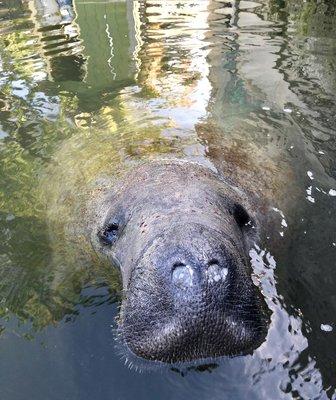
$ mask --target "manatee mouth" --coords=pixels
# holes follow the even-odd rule
[[[186,235],[190,240],[185,240],[183,233],[177,234],[169,246],[163,237],[151,243],[133,269],[122,305],[119,329],[123,344],[128,352],[142,359],[171,364],[182,364],[228,356],[232,356],[250,353],[255,348],[259,346],[266,336],[267,328],[267,319],[262,297],[252,281],[247,263],[238,248],[219,233],[194,225]]]

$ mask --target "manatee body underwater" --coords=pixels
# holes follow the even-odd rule
[[[81,229],[75,233],[100,258],[107,260],[111,267],[120,269],[122,279],[123,295],[118,322],[118,341],[126,357],[141,361],[149,360],[165,364],[185,365],[189,363],[210,361],[217,357],[249,354],[263,342],[267,332],[268,316],[262,295],[252,281],[249,260],[249,250],[258,237],[259,223],[245,194],[210,169],[194,162],[173,159],[169,160],[145,162],[130,169],[110,186],[99,192],[90,203],[78,211],[81,216]]]

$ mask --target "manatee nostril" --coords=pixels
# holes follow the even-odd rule
[[[178,262],[173,265],[172,274],[172,280],[173,282],[177,287],[185,289],[193,286],[193,278],[194,272],[191,266],[183,263],[182,262]]]
[[[208,262],[208,267],[205,274],[210,284],[216,282],[216,283],[220,281],[225,281],[226,278],[228,273],[228,269],[225,267],[221,266],[218,260],[217,259],[213,259]]]
[[[211,259],[208,263],[208,265],[209,267],[213,265],[219,265],[219,261],[216,259]]]

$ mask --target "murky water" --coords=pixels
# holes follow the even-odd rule
[[[204,0],[74,1],[73,5],[54,0],[10,0],[0,3],[0,220],[0,400],[33,399],[229,399],[336,398],[336,236],[335,232],[336,192],[336,7],[329,1],[261,0],[257,2]],[[68,202],[46,200],[59,198],[71,188],[82,198],[92,181],[107,174],[114,174],[138,160],[164,157],[180,157],[198,161],[224,173],[273,207],[274,224],[264,227],[264,240],[250,252],[256,283],[260,285],[273,316],[266,341],[252,355],[222,361],[206,368],[177,371],[167,370],[141,374],[125,366],[113,339],[121,285],[118,274],[99,265],[87,269],[68,243],[53,240],[51,221],[68,220]]]

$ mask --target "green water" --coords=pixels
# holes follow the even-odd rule
[[[43,399],[247,399],[336,398],[336,237],[335,233],[336,189],[336,8],[332,2],[270,0],[221,2],[216,0],[98,1],[75,1],[73,5],[60,9],[56,1],[9,1],[0,3],[0,400]],[[86,199],[91,188],[104,183],[104,177],[117,174],[140,159],[178,157],[196,161],[222,172],[271,206],[276,226],[263,227],[266,239],[249,253],[255,277],[273,314],[267,340],[251,355],[222,361],[204,370],[138,372],[126,365],[114,340],[120,295],[120,279],[117,272],[93,261],[89,266],[60,231],[60,223],[71,224],[70,209],[78,199]]]

